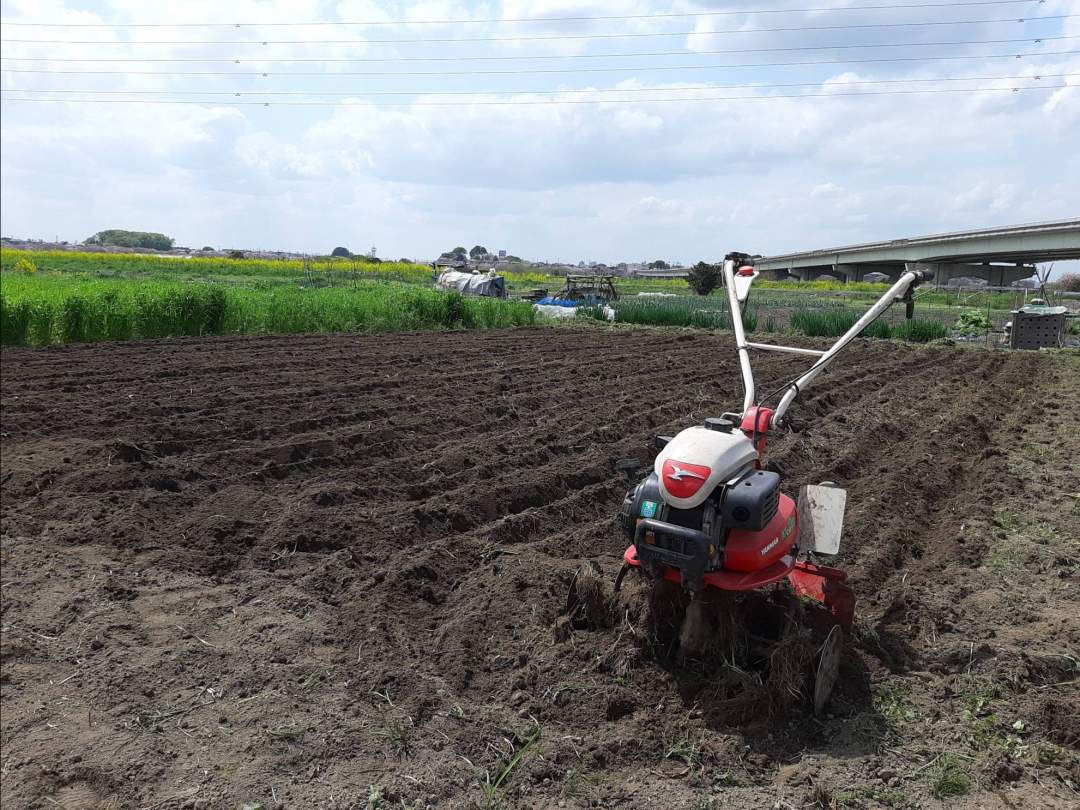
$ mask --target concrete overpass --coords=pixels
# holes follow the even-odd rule
[[[862,244],[764,257],[756,261],[757,268],[775,278],[793,276],[801,280],[811,280],[825,273],[843,281],[860,281],[869,273],[881,273],[894,280],[907,268],[929,269],[935,271],[935,284],[943,285],[956,278],[979,278],[994,286],[1006,286],[1034,275],[1036,263],[1080,258],[1080,218],[1015,226],[958,232]]]

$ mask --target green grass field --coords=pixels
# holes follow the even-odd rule
[[[528,303],[464,297],[457,293],[442,293],[416,286],[370,282],[355,287],[308,289],[298,287],[250,288],[216,284],[126,280],[4,273],[0,290],[0,339],[4,344],[38,346],[61,343],[203,335],[328,332],[384,332],[427,329],[490,328],[533,324],[535,312]]]
[[[556,293],[565,280],[515,264],[504,270],[511,302],[447,296],[433,291],[433,270],[426,265],[404,262],[373,263],[361,258],[302,260],[188,258],[153,255],[4,249],[0,249],[0,279],[3,296],[3,342],[31,345],[93,340],[161,337],[175,335],[276,333],[326,331],[381,331],[511,325],[534,322],[531,307],[514,299],[537,287]],[[744,322],[748,331],[795,332],[813,336],[840,335],[887,288],[883,283],[779,282],[758,279]],[[630,324],[731,328],[723,289],[705,297],[694,295],[683,280],[619,278],[616,321]],[[868,330],[867,335],[925,341],[946,335],[962,313],[986,312],[993,327],[1002,325],[1017,302],[1014,293],[957,293],[927,289],[917,293],[916,322],[906,324],[895,309]],[[638,296],[641,292],[666,293],[665,297]]]

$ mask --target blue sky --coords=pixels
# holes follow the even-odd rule
[[[137,97],[197,102],[171,105],[4,103],[2,112],[0,230],[3,234],[77,240],[110,226],[167,232],[182,244],[320,251],[340,244],[390,257],[429,257],[457,244],[485,246],[539,259],[620,261],[662,257],[690,262],[736,249],[764,253],[1080,215],[1080,54],[1051,54],[1080,49],[1080,19],[1036,18],[1080,13],[1080,0],[914,9],[854,10],[868,4],[814,0],[747,3],[544,0],[540,2],[214,2],[156,3],[131,0],[91,3],[20,0],[0,3],[4,22],[105,23],[245,23],[239,28],[38,28],[4,25],[3,39],[66,40],[62,43],[3,42],[4,70],[112,70],[113,74],[3,73],[3,91],[82,90],[160,93]],[[293,92],[292,101],[320,101],[324,106],[229,106],[233,102],[283,98],[205,93]],[[722,9],[739,14],[557,22],[549,18],[714,12]],[[834,97],[843,93],[946,88],[973,92]],[[140,75],[137,71],[226,72],[226,76]],[[371,40],[458,39],[466,37],[500,41],[379,43]],[[1047,91],[983,92],[982,87],[1057,86]],[[314,22],[385,22],[381,25],[270,26]],[[608,100],[603,104],[534,104],[567,98]],[[359,72],[425,72],[429,75],[346,75]],[[761,65],[797,61],[834,62],[815,65]],[[430,20],[495,20],[429,25]],[[760,12],[812,7],[831,11]],[[989,56],[1032,53],[1021,60]]]

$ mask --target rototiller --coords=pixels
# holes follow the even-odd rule
[[[839,548],[847,492],[828,483],[803,486],[796,501],[781,492],[781,475],[763,468],[768,435],[781,424],[790,405],[834,359],[838,353],[895,302],[906,301],[909,319],[912,314],[912,290],[933,274],[917,270],[906,272],[828,351],[747,342],[741,316],[757,273],[749,256],[733,252],[724,259],[723,272],[744,389],[742,411],[705,419],[703,424],[687,428],[673,437],[657,437],[658,452],[651,473],[626,494],[620,519],[630,542],[615,590],[629,571],[644,572],[656,583],[678,583],[689,596],[679,635],[679,645],[685,655],[708,645],[710,626],[704,607],[711,592],[742,592],[764,588],[786,579],[795,595],[823,606],[830,615],[831,628],[819,651],[814,702],[819,712],[835,683],[843,628],[852,625],[855,599],[842,570],[806,561],[806,552],[835,556]],[[749,354],[751,349],[792,353],[818,358],[806,371],[767,396],[757,398]],[[774,408],[765,404],[779,396]]]

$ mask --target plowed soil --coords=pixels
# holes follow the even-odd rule
[[[730,335],[598,328],[426,334],[191,340],[2,351],[2,800],[7,808],[772,807],[1076,807],[1080,797],[1078,668],[1080,559],[1080,365],[1076,357],[861,342],[795,404],[788,428],[772,439],[769,456],[791,494],[803,483],[832,480],[849,490],[841,564],[848,570],[860,604],[829,716],[819,719],[798,702],[789,712],[738,718],[721,711],[707,678],[647,655],[627,621],[556,633],[570,578],[583,560],[594,560],[613,579],[625,544],[614,519],[627,484],[613,463],[623,457],[652,458],[652,439],[738,405],[741,395]],[[804,359],[768,354],[755,360],[760,389],[765,392],[806,365]]]

